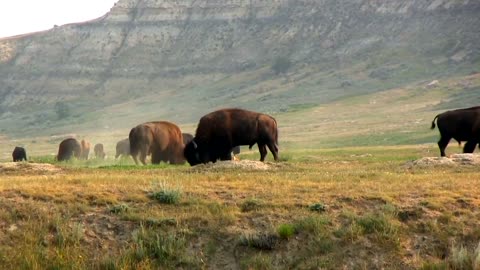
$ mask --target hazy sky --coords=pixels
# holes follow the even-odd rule
[[[4,37],[45,30],[50,29],[55,25],[61,25],[69,23],[86,21],[97,18],[107,13],[117,0],[1,0],[0,9],[0,37]]]

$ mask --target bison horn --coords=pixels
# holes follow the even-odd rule
[[[192,140],[193,146],[194,144],[194,149],[197,149],[198,147],[198,146],[194,140]]]

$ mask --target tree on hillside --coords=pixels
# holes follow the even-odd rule
[[[54,108],[55,112],[57,115],[58,119],[62,119],[67,117],[70,116],[70,107],[66,103],[59,101],[57,103],[56,101]]]
[[[271,67],[275,74],[286,73],[290,67],[291,67],[292,63],[289,58],[282,56],[280,56],[275,59]]]

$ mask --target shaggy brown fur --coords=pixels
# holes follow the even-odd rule
[[[63,161],[70,160],[73,156],[77,158],[80,158],[81,152],[81,146],[79,142],[75,139],[73,138],[69,138],[64,140],[59,144],[59,148],[57,156],[57,160],[59,161]]]
[[[172,164],[182,164],[186,162],[183,156],[183,150],[184,146],[181,132],[178,126],[170,122],[163,121],[143,123],[131,129],[129,136],[130,144],[130,152],[136,164],[138,164],[138,155],[142,164],[146,165],[146,157],[149,153],[152,155],[151,160],[152,164],[158,164],[162,161]]]
[[[99,143],[94,146],[94,153],[96,158],[99,159],[104,159],[106,155],[104,151],[104,147],[103,144]]]
[[[275,119],[268,115],[240,109],[223,109],[207,114],[201,118],[197,127],[195,138],[185,146],[184,155],[191,166],[201,163],[215,162],[217,160],[232,160],[231,154],[233,147],[241,145],[249,145],[251,147],[257,143],[260,153],[260,160],[263,162],[267,154],[267,147],[272,153],[275,160],[278,160],[278,136],[277,123]]]
[[[125,156],[125,157],[130,155],[130,145],[129,138],[127,138],[117,142],[116,147],[116,152],[115,159],[117,159],[120,155]]]

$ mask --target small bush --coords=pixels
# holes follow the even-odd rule
[[[292,64],[290,60],[286,57],[277,57],[274,61],[271,67],[275,74],[286,73],[290,68]]]
[[[255,248],[263,250],[273,250],[275,247],[278,241],[278,237],[274,234],[260,233],[261,234],[251,235],[242,235],[240,239],[240,244],[244,246],[254,247]]]
[[[177,204],[180,200],[181,195],[181,191],[179,187],[174,189],[167,187],[166,183],[164,182],[160,184],[160,191],[155,192],[151,193],[150,197],[160,202],[160,203],[169,204]]]
[[[152,193],[151,197],[161,203],[168,204],[176,204],[179,202],[181,195],[179,191],[177,190],[163,190],[161,191]]]
[[[279,226],[277,230],[279,236],[284,239],[287,239],[291,237],[295,234],[296,230],[294,225],[288,224],[283,224]]]
[[[129,210],[129,206],[125,204],[118,204],[120,205],[115,205],[110,207],[109,210],[109,212],[114,214],[118,214],[126,212],[130,211]]]
[[[320,203],[316,203],[309,206],[310,211],[322,212],[326,211],[327,207],[324,204]]]
[[[59,101],[55,103],[54,108],[56,114],[58,118],[59,119],[68,118],[66,117],[70,116],[70,108],[68,104],[64,102]]]
[[[259,200],[254,198],[252,198],[245,200],[240,207],[242,212],[247,212],[260,209],[263,204],[263,202]]]

